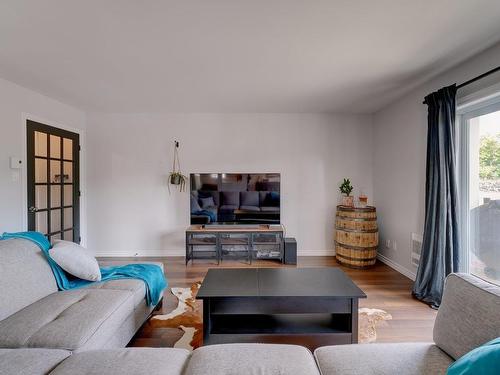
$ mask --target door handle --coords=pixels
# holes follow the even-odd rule
[[[31,213],[36,213],[38,210],[36,207],[32,206],[28,208],[28,212]]]

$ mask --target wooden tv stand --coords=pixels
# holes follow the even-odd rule
[[[236,258],[245,259],[251,264],[253,259],[270,259],[279,260],[282,264],[284,261],[284,229],[282,225],[261,225],[255,226],[222,225],[213,227],[200,225],[192,225],[186,229],[186,265],[195,259],[212,259],[216,260],[218,264],[225,259]]]

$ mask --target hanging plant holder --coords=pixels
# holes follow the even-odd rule
[[[174,141],[174,152],[172,172],[169,174],[168,181],[168,188],[170,194],[170,185],[178,186],[180,192],[186,191],[187,182],[188,178],[181,173],[179,157],[178,153],[179,145],[179,141]]]

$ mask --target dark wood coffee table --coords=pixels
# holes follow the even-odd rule
[[[311,349],[325,345],[358,343],[358,299],[367,297],[340,268],[244,268],[242,269],[210,269],[207,274],[197,295],[197,299],[203,299],[204,345],[223,343],[246,342],[284,343],[305,345]]]

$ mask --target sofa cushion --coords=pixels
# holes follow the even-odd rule
[[[257,206],[251,206],[244,205],[240,206],[241,211],[242,210],[251,211],[259,212],[260,210],[261,209]]]
[[[212,345],[199,348],[194,351],[185,371],[185,375],[204,375],[208,374],[227,375],[251,375],[255,374],[272,375],[319,375],[319,373],[312,355],[309,350],[301,346],[289,345],[261,344],[227,344],[225,345]]]
[[[262,210],[260,211],[267,212],[280,212],[280,207],[269,207],[263,206],[259,208]]]
[[[134,306],[135,307],[146,302],[145,298],[146,294],[146,287],[144,281],[136,279],[121,279],[119,280],[111,280],[103,282],[95,283],[90,284],[87,288],[90,289],[101,289],[122,290],[131,292],[133,294]]]
[[[185,366],[186,362],[189,357],[189,352],[183,349],[163,348],[135,348],[131,349],[122,349],[110,350],[88,351],[74,354],[58,366],[50,375],[64,375],[75,374],[98,375],[104,374],[111,375],[177,375],[181,375]]]
[[[232,212],[237,209],[238,209],[239,206],[233,205],[223,205],[220,207],[220,211],[222,212],[224,211],[228,212]]]
[[[255,191],[243,191],[241,192],[240,193],[240,205],[243,206],[254,206],[258,207],[259,205],[259,192]]]
[[[370,344],[348,345],[329,346],[318,348],[314,353],[322,375],[330,375],[385,374],[417,375],[438,374],[445,374],[447,367],[454,361],[435,345],[428,343],[398,343],[396,344]]]
[[[221,191],[222,201],[222,205],[227,205],[239,207],[240,203],[239,191],[223,191],[222,193]]]
[[[63,350],[37,349],[0,349],[0,375],[45,375],[49,373],[62,361],[71,355],[71,352]]]
[[[80,289],[54,293],[28,306],[0,322],[0,347],[9,348],[31,347],[64,349],[71,350],[81,350],[98,348],[108,341],[126,318],[134,312],[133,297],[132,292],[121,290],[103,290]]]
[[[6,318],[12,314],[48,295],[57,291],[57,285],[51,269],[44,255],[38,246],[30,241],[22,239],[0,240],[0,321]]]
[[[474,276],[465,274],[450,274],[446,279],[442,301],[434,324],[434,342],[443,350],[456,360],[473,349],[495,338],[500,336],[500,287],[486,282]]]
[[[88,289],[100,289],[123,290],[133,292],[134,308],[145,303],[146,289],[144,281],[136,279],[121,279],[119,280],[113,280],[97,283],[92,283],[87,286]],[[130,261],[99,261],[99,265],[102,267],[118,266],[123,265],[130,264]],[[140,261],[141,264],[153,264],[158,266],[164,271],[164,266],[162,262],[144,261]]]

